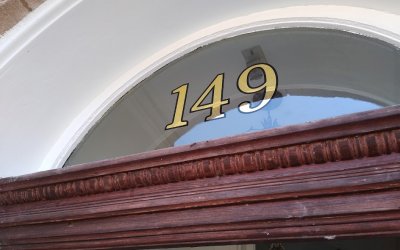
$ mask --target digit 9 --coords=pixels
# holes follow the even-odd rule
[[[243,93],[248,94],[252,94],[256,93],[260,91],[264,91],[264,95],[263,99],[260,104],[255,107],[251,107],[251,103],[247,101],[241,103],[238,108],[240,112],[247,113],[251,113],[257,111],[261,109],[266,105],[267,105],[270,100],[273,96],[277,88],[277,76],[275,70],[270,65],[261,63],[262,64],[256,64],[249,67],[244,70],[240,75],[238,79],[237,86],[239,90]],[[254,88],[249,85],[249,76],[250,72],[257,68],[262,70],[264,75],[264,79],[265,79],[264,83],[259,86]]]

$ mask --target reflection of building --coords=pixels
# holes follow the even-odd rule
[[[305,247],[327,247],[324,242],[291,243],[292,240],[331,240],[343,247],[372,247],[374,242],[393,250],[400,228],[399,218],[400,118],[399,102],[400,34],[400,6],[393,2],[344,3],[338,7],[317,1],[289,6],[280,3],[229,1],[207,3],[203,1],[144,2],[121,1],[115,2],[57,1],[44,3],[21,26],[8,34],[0,45],[0,78],[5,121],[0,126],[2,134],[0,159],[3,177],[32,173],[24,177],[0,179],[0,239],[5,249],[53,249],[187,246],[268,242],[283,242],[287,249]],[[271,76],[278,78],[276,90],[283,96],[265,102],[259,110],[255,108],[268,99]],[[246,108],[255,111],[243,114],[238,111],[241,103],[255,101]],[[242,73],[255,64],[259,66],[240,84]],[[213,112],[224,118],[203,122]],[[186,136],[185,146],[168,148]],[[349,244],[338,240],[346,237],[358,238]],[[180,125],[168,130],[164,128],[172,121]],[[233,248],[254,249],[254,245],[238,245]],[[250,129],[263,130],[255,133],[243,133]],[[255,249],[268,247],[259,243]],[[223,137],[216,141],[203,141]]]

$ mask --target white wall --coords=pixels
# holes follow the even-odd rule
[[[61,166],[71,151],[89,129],[114,102],[139,80],[173,57],[167,57],[179,50],[184,53],[186,46],[202,43],[202,31],[207,36],[214,26],[222,22],[229,24],[260,17],[252,14],[273,9],[279,9],[294,5],[305,7],[273,12],[276,20],[283,13],[302,17],[309,5],[340,5],[362,7],[358,11],[365,14],[352,15],[350,9],[347,15],[339,8],[332,12],[325,6],[315,7],[309,14],[324,17],[331,15],[342,16],[343,20],[358,19],[364,29],[379,27],[383,31],[382,36],[396,41],[400,33],[400,1],[371,0],[367,1],[323,0],[282,1],[210,0],[205,1],[187,0],[152,1],[142,0],[55,1],[50,0],[38,8],[19,25],[0,40],[0,177],[13,176],[54,168]]]

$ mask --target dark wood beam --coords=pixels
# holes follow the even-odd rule
[[[60,249],[138,247],[148,247],[249,242],[256,241],[343,237],[400,235],[400,106],[395,106],[306,124],[275,129],[179,147],[160,150],[109,160],[0,180],[0,233],[1,247],[5,249]]]

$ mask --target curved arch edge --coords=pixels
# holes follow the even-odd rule
[[[221,40],[249,33],[274,29],[301,27],[331,29],[335,29],[372,37],[395,45],[400,47],[400,26],[394,25],[400,22],[400,16],[380,11],[356,7],[319,5],[317,6],[300,6],[269,10],[241,17],[230,19],[196,32],[164,48],[127,72],[115,81],[85,108],[71,123],[65,130],[44,158],[40,167],[40,171],[58,168],[62,167],[69,156],[90,130],[113,105],[125,94],[136,85],[167,64],[199,48]]]

